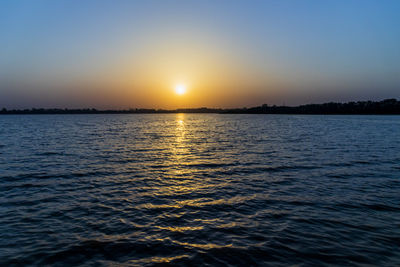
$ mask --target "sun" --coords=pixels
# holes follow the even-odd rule
[[[175,87],[175,93],[179,95],[182,95],[186,93],[186,86],[183,84],[177,84]]]

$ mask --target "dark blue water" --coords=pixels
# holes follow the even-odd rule
[[[86,265],[93,266],[178,264],[187,265],[271,265],[276,266],[299,265],[400,266],[400,116],[337,116],[170,114],[166,115],[74,115],[0,116],[0,265]]]

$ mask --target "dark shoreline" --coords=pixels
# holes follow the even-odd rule
[[[186,113],[203,113],[226,114],[289,114],[293,115],[297,114],[312,115],[400,115],[400,102],[395,99],[387,99],[382,101],[363,101],[343,103],[339,103],[309,104],[292,107],[288,106],[270,106],[266,104],[257,107],[245,108],[221,109],[205,108],[207,107],[197,108],[190,108],[170,110],[158,109],[139,109],[117,110],[80,109],[61,109],[57,108],[49,109],[38,108],[13,110],[8,110],[4,108],[0,111],[0,115],[7,115],[30,114],[34,115],[55,114],[163,114]]]

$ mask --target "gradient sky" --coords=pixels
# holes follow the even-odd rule
[[[99,108],[130,108],[231,107],[257,106],[264,103],[293,105],[314,102],[365,100],[380,100],[386,98],[400,98],[400,1],[337,0],[333,1],[308,0],[250,1],[246,0],[182,1],[161,0],[157,1],[43,0],[1,0],[0,5],[0,107],[13,108],[49,107],[70,108],[94,107]],[[172,91],[176,83],[185,83],[189,90],[182,97]]]

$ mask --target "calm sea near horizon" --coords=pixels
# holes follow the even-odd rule
[[[98,114],[94,115],[0,115],[0,265],[101,266],[124,266],[169,264],[174,265],[249,266],[322,266],[326,265],[365,266],[400,266],[400,116],[284,115],[180,114]]]

